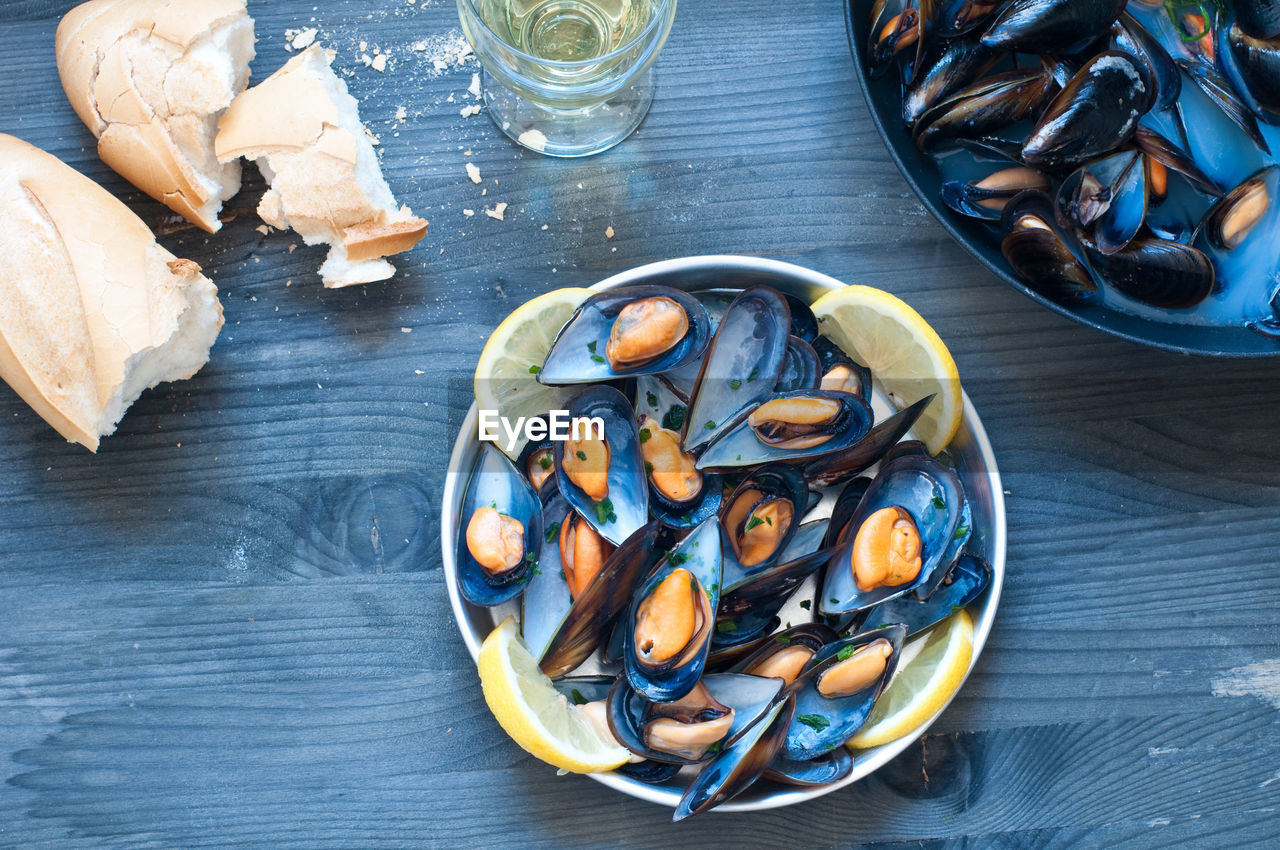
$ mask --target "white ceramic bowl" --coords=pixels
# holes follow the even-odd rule
[[[1006,550],[1006,531],[1003,492],[992,449],[976,412],[966,395],[962,426],[949,448],[971,504],[973,532],[968,549],[990,562],[994,572],[992,587],[970,610],[975,622],[974,649],[970,672],[979,658],[994,621],[1004,577]],[[689,290],[735,290],[762,283],[811,303],[828,290],[843,288],[843,282],[793,264],[742,256],[703,256],[662,261],[632,269],[595,284],[596,291],[634,284],[659,284]],[[450,460],[442,501],[441,541],[445,577],[454,614],[470,654],[477,658],[483,639],[513,606],[486,609],[470,605],[460,594],[456,576],[455,542],[460,531],[460,514],[467,476],[480,450],[477,433],[477,407],[473,404],[456,440]],[[733,800],[718,807],[717,811],[751,811],[779,807],[814,799],[863,778],[897,756],[932,725],[937,715],[910,735],[877,748],[856,752],[852,774],[842,781],[818,788],[793,788],[761,780]],[[683,792],[679,776],[668,785],[649,785],[615,773],[590,775],[595,780],[630,795],[674,808]]]

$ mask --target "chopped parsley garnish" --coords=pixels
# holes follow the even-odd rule
[[[723,749],[723,741],[716,741],[707,747],[707,754],[719,754]]]
[[[856,651],[853,646],[844,646],[837,653],[837,660],[842,662],[851,657]]]
[[[690,556],[686,553],[680,552],[674,552],[669,556],[668,561],[669,564],[677,567],[682,565],[689,560]]]
[[[587,347],[588,351],[594,354],[597,350],[597,341],[594,340],[587,343]]]
[[[581,450],[575,452],[578,459],[583,461],[587,461],[587,456],[585,452]]]
[[[736,390],[740,388],[742,384],[741,380],[734,379],[729,382],[731,389]]]
[[[795,717],[797,721],[815,730],[820,731],[830,727],[830,721],[824,716],[817,714],[805,714]]]
[[[617,517],[610,499],[607,498],[595,503],[595,507],[598,523],[602,524],[617,522]]]
[[[946,505],[944,500],[940,496],[934,495],[931,500],[931,503],[935,508],[940,510],[945,509]]]
[[[832,604],[839,604],[839,599],[835,597],[831,597],[828,601]]]
[[[537,555],[531,551],[525,554],[525,560],[531,569],[532,575],[536,576],[541,574],[539,568]]]
[[[551,457],[544,453],[538,460],[540,467],[544,470],[550,469],[553,462]]]
[[[707,430],[712,430],[716,427],[716,423],[712,420],[707,420],[704,424],[704,428]]]
[[[716,623],[716,627],[718,632],[724,633],[733,631],[737,628],[735,620],[723,620]]]
[[[651,391],[646,391],[646,399],[649,407],[654,408],[658,408],[659,400],[655,393]]]
[[[970,526],[963,523],[958,525],[953,537],[954,540],[962,540],[967,536],[970,530]]]
[[[579,706],[587,704],[588,701],[577,688],[571,690],[571,699],[574,705]]]
[[[641,444],[645,443],[652,437],[651,431],[647,428],[643,428],[638,431],[639,440]]]
[[[594,354],[590,356],[592,361],[598,363],[604,363],[605,359],[599,355]]]
[[[545,540],[548,544],[557,537],[560,527],[560,523],[557,522],[550,525],[544,535]]]
[[[758,378],[758,365],[751,372],[747,379],[748,383],[756,381]]]
[[[960,611],[964,610],[964,606],[957,604],[953,604],[950,609],[950,614],[953,615]]]
[[[806,599],[799,602],[800,607],[804,610],[811,610],[811,600]]]
[[[789,645],[791,641],[790,637],[786,635],[777,635],[774,639],[776,643],[785,646]]]
[[[683,426],[686,410],[685,406],[681,405],[674,405],[663,415],[662,426],[668,430],[679,431]]]
[[[644,466],[646,474],[652,475],[654,468],[653,464],[648,461],[644,461]]]
[[[528,370],[529,374],[537,375],[541,372],[541,367],[537,365],[531,365]]]
[[[745,528],[747,532],[761,525],[765,524],[765,520],[757,516],[753,515],[749,520]]]

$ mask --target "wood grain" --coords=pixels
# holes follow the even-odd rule
[[[962,252],[916,201],[877,138],[854,80],[838,0],[685,2],[658,66],[659,96],[639,133],[611,153],[581,162],[557,161],[516,150],[484,117],[458,115],[475,64],[437,72],[413,44],[457,32],[456,10],[447,0],[341,0],[249,4],[259,31],[256,80],[285,62],[284,29],[316,25],[357,97],[397,196],[431,221],[431,232],[390,283],[328,292],[315,276],[323,254],[286,233],[260,234],[252,210],[264,184],[250,167],[237,218],[215,237],[184,230],[162,241],[205,267],[220,287],[228,322],[209,365],[193,380],[146,393],[96,457],[63,442],[7,389],[0,388],[0,746],[0,845],[30,847],[743,846],[1097,847],[1170,845],[1264,847],[1280,842],[1280,727],[1275,706],[1259,696],[1214,696],[1214,683],[1237,668],[1280,657],[1280,447],[1280,366],[1272,362],[1214,362],[1141,349],[1069,323],[1006,287]],[[468,402],[470,374],[486,334],[518,303],[553,286],[583,285],[649,260],[703,253],[753,253],[798,262],[847,281],[882,285],[911,301],[948,341],[993,441],[1008,493],[1010,548],[1005,598],[984,657],[958,700],[921,743],[861,784],[796,808],[670,824],[669,811],[624,797],[581,777],[558,777],[505,740],[488,714],[447,605],[435,527],[448,449]],[[163,211],[104,167],[61,92],[51,56],[55,23],[72,2],[10,0],[0,8],[0,127],[60,155],[155,223]],[[363,67],[359,41],[391,53],[386,75]],[[502,223],[481,214],[499,200],[511,204]],[[465,161],[481,168],[483,188],[466,180]]]

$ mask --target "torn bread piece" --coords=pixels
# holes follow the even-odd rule
[[[415,217],[406,205],[399,208],[382,174],[372,144],[358,113],[358,104],[330,67],[334,54],[314,43],[266,80],[240,95],[220,120],[216,144],[218,159],[225,162],[241,156],[255,160],[270,186],[258,205],[259,216],[272,227],[295,229],[309,245],[328,243],[331,247],[320,272],[325,287],[335,288],[388,279],[396,272],[393,266],[381,257],[409,250],[427,233],[427,221]]]
[[[216,287],[192,261],[177,258],[159,245],[145,224],[114,196],[53,156],[14,137],[0,134],[0,259],[0,377],[65,438],[96,452],[100,437],[111,434],[128,407],[144,390],[164,381],[190,378],[204,365],[224,321]]]
[[[209,233],[218,231],[220,206],[240,189],[240,163],[219,163],[213,151],[218,118],[248,83],[250,62],[254,57],[254,25],[243,0],[93,0],[72,9],[59,24],[56,40],[56,59],[63,87],[73,108],[98,139],[98,151],[102,160],[140,189]]]

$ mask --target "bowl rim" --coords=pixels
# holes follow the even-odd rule
[[[1006,267],[995,261],[957,227],[950,211],[931,193],[924,190],[913,168],[893,141],[873,96],[867,66],[867,58],[854,17],[854,6],[866,6],[858,0],[845,0],[844,5],[847,38],[853,58],[854,73],[876,131],[894,163],[919,200],[953,240],[975,259],[1010,286],[1044,307],[1083,326],[1141,346],[1180,354],[1220,359],[1242,359],[1280,356],[1280,343],[1266,344],[1267,337],[1242,327],[1162,323],[1109,308],[1101,308],[1105,321],[1082,314],[1041,294],[1021,281]],[[1207,334],[1215,335],[1226,334],[1235,339],[1254,341],[1256,347],[1229,350],[1212,347],[1207,341],[1202,343],[1173,342],[1117,327],[1114,323],[1131,324],[1141,328],[1168,329],[1171,335],[1186,334],[1197,340]]]
[[[853,773],[838,782],[812,788],[789,788],[781,786],[759,798],[732,800],[717,807],[716,811],[731,812],[763,811],[813,800],[863,779],[905,750],[931,728],[963,688],[980,659],[997,614],[1004,579],[1007,550],[1007,525],[1002,482],[988,435],[968,395],[963,392],[964,416],[961,431],[969,436],[984,468],[960,473],[963,479],[987,478],[991,503],[990,558],[994,578],[979,616],[975,617],[972,658],[959,687],[933,716],[911,734],[890,743],[857,753]],[[464,463],[478,445],[475,436],[479,412],[473,401],[458,433],[449,460],[441,502],[441,536],[442,566],[454,619],[473,661],[477,659],[484,636],[471,627],[468,606],[458,588],[454,551],[459,525],[456,514],[465,493]],[[707,255],[665,260],[639,266],[606,278],[588,287],[596,291],[634,284],[653,276],[681,272],[761,273],[790,278],[831,291],[846,287],[844,283],[828,275],[789,263],[765,258],[730,255]],[[586,774],[599,783],[636,798],[674,808],[681,795],[678,788],[648,785],[614,773]]]

